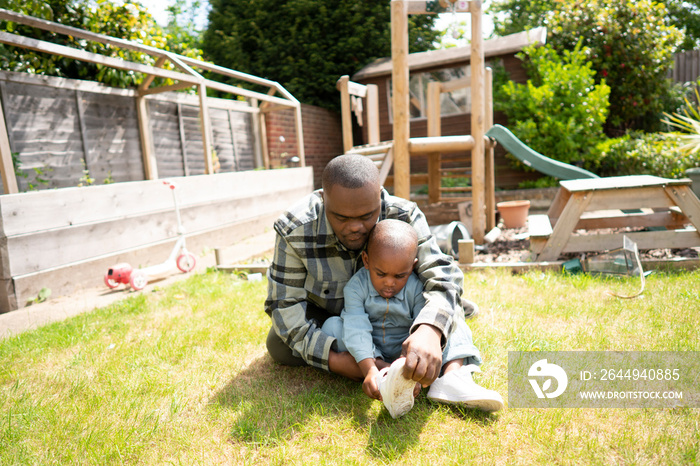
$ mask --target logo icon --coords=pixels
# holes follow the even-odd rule
[[[559,365],[548,363],[546,358],[534,363],[529,369],[528,376],[541,378],[546,377],[542,386],[539,385],[537,379],[528,379],[531,385],[538,398],[555,398],[561,395],[565,390],[568,384],[568,377],[565,371]],[[556,390],[552,391],[548,391],[551,387],[553,378],[557,383]]]

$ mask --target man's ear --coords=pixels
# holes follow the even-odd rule
[[[363,250],[361,254],[363,262],[365,268],[369,269],[368,256],[366,250]]]
[[[418,260],[419,259],[415,258],[413,263],[413,267],[414,269],[416,265],[418,261]]]

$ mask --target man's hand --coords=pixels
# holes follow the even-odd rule
[[[402,356],[406,356],[406,362],[404,368],[404,376],[418,382],[425,387],[429,386],[439,375],[442,365],[441,333],[436,327],[426,324],[421,324],[404,342],[402,346]]]
[[[364,379],[362,371],[352,355],[348,352],[336,352],[331,350],[329,353],[329,357],[328,362],[330,371],[332,372],[356,381],[361,381]]]

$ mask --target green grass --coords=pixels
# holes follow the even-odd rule
[[[364,397],[359,384],[309,368],[291,368],[274,365],[265,352],[265,339],[271,322],[262,309],[267,284],[245,282],[227,274],[207,273],[147,295],[135,294],[117,304],[0,341],[0,464],[534,464],[698,464],[700,460],[700,409],[507,409],[494,415],[429,403],[423,392],[408,415],[394,421],[379,402]],[[478,382],[507,396],[507,354],[511,350],[700,350],[700,272],[658,273],[648,276],[645,294],[631,301],[606,296],[606,289],[631,294],[638,282],[535,272],[518,275],[486,271],[466,275],[466,294],[481,305],[482,313],[469,323],[485,361]]]

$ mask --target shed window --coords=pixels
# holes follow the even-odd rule
[[[427,91],[429,82],[445,82],[463,79],[470,80],[470,65],[460,67],[448,68],[427,72],[411,73],[409,80],[410,100],[409,104],[411,120],[427,118]],[[441,115],[466,114],[471,113],[471,86],[441,93]],[[392,87],[391,78],[389,78],[387,88],[389,95],[388,103],[389,119],[393,122],[392,105]],[[486,66],[490,66],[487,61]]]

